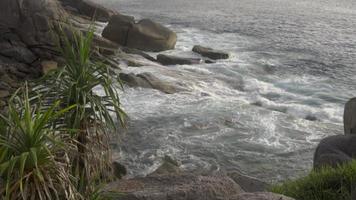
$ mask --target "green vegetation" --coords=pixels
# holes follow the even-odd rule
[[[312,171],[308,176],[292,181],[287,182],[280,185],[275,186],[270,190],[273,192],[283,194],[294,198],[298,200],[351,200],[351,192],[354,191],[355,193],[356,185],[356,161],[354,161],[349,164],[341,165],[336,168],[326,167],[322,169],[316,171]]]
[[[13,200],[41,199],[45,200],[60,199],[91,199],[100,200],[109,199],[115,194],[104,194],[97,186],[112,179],[111,158],[109,143],[110,134],[118,131],[119,126],[124,127],[126,115],[122,109],[117,89],[113,85],[112,80],[117,80],[107,66],[99,62],[93,62],[91,47],[94,34],[94,30],[90,30],[85,34],[79,33],[70,38],[62,37],[60,43],[62,55],[65,61],[64,66],[48,74],[36,84],[31,85],[30,93],[27,84],[12,96],[9,102],[9,108],[7,114],[0,121],[0,199]],[[98,89],[103,90],[103,94],[96,93]]]
[[[34,106],[30,105],[27,88],[26,86],[21,96],[15,96],[9,102],[8,113],[7,117],[1,116],[5,125],[3,123],[0,135],[0,175],[5,179],[5,187],[0,188],[0,194],[4,194],[4,199],[59,199],[64,198],[71,199],[75,199],[75,190],[70,179],[68,168],[68,164],[64,157],[68,157],[64,148],[69,148],[64,134],[58,134],[48,126],[66,112],[73,108],[72,106],[60,111],[55,111],[59,106],[59,101],[55,102],[53,106],[49,107],[47,111],[42,111],[40,103]]]

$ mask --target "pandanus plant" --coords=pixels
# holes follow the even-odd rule
[[[66,137],[65,133],[60,133],[60,129],[53,129],[53,123],[67,112],[74,108],[74,105],[61,110],[59,109],[60,103],[58,100],[54,104],[46,109],[42,109],[41,102],[31,106],[27,86],[23,88],[19,89],[9,101],[8,111],[5,116],[1,115],[0,142],[0,176],[3,181],[2,186],[0,183],[0,198],[5,200],[30,199],[52,200],[53,199],[78,199],[76,189],[72,183],[69,171],[70,167],[67,152],[71,147],[70,137]]]
[[[78,180],[77,185],[80,191],[85,194],[90,189],[88,183],[103,179],[103,176],[111,169],[111,159],[108,142],[111,131],[118,132],[118,125],[124,126],[126,114],[121,107],[118,91],[120,84],[116,88],[113,81],[117,79],[112,77],[114,74],[107,65],[93,60],[92,42],[94,35],[94,30],[91,30],[84,34],[82,33],[75,34],[71,37],[62,37],[60,44],[62,55],[65,61],[63,67],[47,76],[42,84],[42,87],[37,87],[37,91],[46,96],[46,101],[48,105],[55,100],[60,100],[62,108],[74,104],[78,106],[67,112],[63,120],[70,132],[71,136],[76,142],[76,150],[71,153],[70,158],[73,163],[72,173]],[[101,90],[103,94],[98,94],[96,90]]]

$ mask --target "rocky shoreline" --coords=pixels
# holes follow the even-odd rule
[[[36,79],[61,65],[62,60],[56,46],[56,42],[60,36],[59,29],[63,28],[68,36],[78,31],[85,31],[92,23],[91,19],[108,23],[101,35],[97,35],[94,41],[95,58],[103,61],[116,69],[121,69],[119,64],[123,62],[132,67],[141,67],[148,63],[155,65],[185,65],[207,63],[213,63],[219,59],[229,59],[229,53],[197,45],[192,48],[199,58],[180,57],[161,54],[154,58],[143,51],[151,51],[157,52],[174,49],[177,39],[176,33],[161,25],[149,19],[143,19],[137,22],[133,16],[126,16],[98,5],[88,0],[48,0],[24,1],[2,0],[0,4],[0,107],[3,112],[6,108],[6,101],[23,81]],[[170,158],[165,158],[163,165],[153,173],[144,177],[124,179],[108,184],[105,190],[124,194],[116,199],[122,200],[141,199],[178,199],[211,200],[216,199],[239,200],[293,200],[291,198],[268,192],[269,185],[259,180],[237,172],[228,172],[216,174],[193,174],[181,171],[179,163]],[[351,99],[345,106],[344,126],[346,135],[332,136],[321,141],[314,156],[314,168],[327,165],[331,167],[341,163],[345,163],[355,158],[356,149],[352,148],[355,140],[356,126],[356,99]],[[121,73],[117,75],[126,84],[131,87],[152,88],[170,94],[190,90],[182,84],[165,81],[151,73]],[[124,167],[118,164],[113,166],[118,170],[117,177],[123,175]]]

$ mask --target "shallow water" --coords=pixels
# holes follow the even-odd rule
[[[139,18],[151,18],[168,26],[178,33],[178,42],[175,50],[164,52],[170,54],[188,56],[198,56],[191,52],[192,45],[199,44],[232,52],[232,58],[215,63],[190,66],[148,66],[140,68],[128,68],[124,70],[133,72],[150,71],[164,79],[185,85],[190,91],[169,95],[154,90],[127,88],[122,95],[123,105],[131,118],[128,132],[121,146],[121,159],[128,165],[132,175],[142,175],[156,169],[165,153],[180,160],[187,170],[238,170],[266,180],[280,180],[305,174],[311,168],[313,151],[320,139],[332,134],[343,134],[342,122],[343,104],[356,93],[356,35],[356,2],[349,0],[336,1],[320,0],[309,1],[303,0],[137,0],[101,0],[103,4]],[[311,121],[305,118],[318,120]]]

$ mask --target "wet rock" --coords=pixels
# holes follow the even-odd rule
[[[168,94],[171,94],[176,93],[182,91],[182,90],[183,89],[178,87],[173,84],[163,81],[154,76],[153,74],[149,73],[143,73],[136,75],[132,73],[129,74],[121,73],[119,75],[120,80],[125,83],[131,87],[135,87],[150,88],[156,89]]]
[[[345,134],[356,134],[356,98],[352,98],[345,104],[344,113],[344,130]]]
[[[157,77],[150,73],[142,73],[137,75],[137,77],[139,77],[146,81],[150,84],[153,89],[156,89],[168,94],[172,94],[181,91],[181,89],[175,86],[174,85],[167,82],[161,80],[157,78]]]
[[[121,47],[121,50],[126,53],[128,54],[132,54],[139,55],[153,62],[157,62],[157,60],[148,54],[140,50],[130,48],[126,47]]]
[[[312,121],[316,121],[319,119],[315,116],[311,115],[307,115],[305,118],[307,120]]]
[[[171,174],[177,174],[181,173],[181,171],[179,167],[180,164],[175,160],[169,156],[166,155],[163,159],[163,162],[154,172],[150,174],[150,176],[154,175]]]
[[[211,48],[205,47],[198,45],[197,45],[193,47],[192,51],[197,53],[205,57],[207,57],[214,60],[221,59],[228,59],[229,57],[229,53],[217,50],[215,50]]]
[[[241,188],[233,181],[229,177],[216,175],[208,176],[189,174],[167,174],[163,175],[160,175],[137,178],[126,180],[121,180],[110,184],[104,189],[107,191],[116,192],[122,194],[121,196],[114,198],[114,200],[172,200],[170,199],[179,200],[205,200],[228,199],[232,196],[243,192]]]
[[[55,61],[49,60],[45,60],[41,62],[42,72],[43,74],[47,74],[51,71],[56,70],[58,67],[58,63]]]
[[[347,135],[338,135],[330,136],[320,141],[317,147],[314,155],[314,159],[313,164],[315,170],[324,166],[336,167],[341,164],[347,163],[356,158],[356,135],[352,134]]]
[[[228,176],[233,179],[236,183],[240,185],[243,190],[247,192],[259,192],[266,191],[268,188],[269,186],[270,185],[256,178],[248,176],[238,172],[231,172],[227,174],[229,175]]]
[[[294,200],[293,198],[287,197],[283,195],[267,192],[259,192],[255,193],[243,193],[235,196],[235,197],[229,199],[234,200]]]
[[[125,15],[117,14],[112,16],[108,24],[104,29],[101,35],[105,38],[115,42],[121,45],[122,45],[126,46],[127,42],[128,34],[129,30],[134,26],[135,22],[135,21],[134,17]]]
[[[113,170],[115,177],[116,177],[120,179],[124,176],[127,175],[127,171],[126,167],[117,161],[114,161],[112,164]]]
[[[131,73],[127,74],[123,73],[120,73],[119,76],[120,80],[124,83],[131,87],[138,87],[147,88],[151,88],[149,83],[141,78],[136,76],[135,74]]]
[[[212,64],[217,63],[213,60],[207,59],[203,61],[207,64]]]
[[[162,64],[165,65],[184,65],[201,64],[202,62],[202,60],[201,59],[193,58],[186,58],[174,56],[168,55],[161,54],[157,55],[157,61]]]
[[[174,49],[177,40],[177,36],[174,32],[167,28],[151,20],[147,19],[143,19],[136,24],[129,30],[128,35],[126,46],[137,49],[145,51],[150,51],[157,52],[167,50]]]

